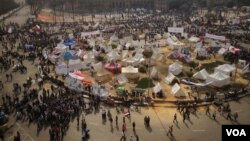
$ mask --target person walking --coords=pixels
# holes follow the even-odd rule
[[[207,106],[206,111],[206,115],[209,115],[210,117],[210,110],[209,106]]]
[[[212,116],[215,121],[216,119],[216,112],[215,110]]]
[[[167,135],[167,136],[171,135],[169,136],[173,136],[173,125],[170,125],[168,130]]]
[[[235,121],[237,121],[238,115],[238,113],[236,111],[233,116]]]
[[[231,121],[231,113],[229,111],[226,118],[227,120],[230,119]]]
[[[134,133],[135,131],[135,126],[136,126],[135,122],[132,123],[133,131]]]
[[[175,112],[174,116],[173,123],[175,122],[178,123],[177,118],[177,114]]]

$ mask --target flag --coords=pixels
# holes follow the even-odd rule
[[[244,73],[248,72],[250,63],[249,63],[245,66],[244,67],[242,70],[243,74]]]

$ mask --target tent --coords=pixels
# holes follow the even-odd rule
[[[175,77],[170,71],[167,76],[167,78],[166,76],[164,80],[167,84],[171,84],[175,78]]]
[[[63,62],[57,65],[56,66],[55,70],[56,74],[61,75],[66,74],[73,71],[78,70],[84,69],[88,69],[88,68],[85,62],[83,62],[79,59],[75,59],[77,60],[69,60],[68,65],[67,64]]]
[[[111,41],[115,42],[119,40],[117,36],[116,35],[112,35],[110,38],[110,42]]]
[[[193,76],[194,78],[202,80],[206,80],[208,75],[209,75],[206,70],[207,69],[204,69],[200,70],[200,71],[195,73]]]
[[[97,82],[102,82],[100,83],[106,82],[110,80],[111,80],[111,76],[109,72],[108,71],[104,69],[101,69],[97,71],[95,77],[95,78]]]
[[[181,97],[185,96],[185,94],[182,90],[180,86],[179,87],[178,83],[175,83],[173,87],[171,89],[171,94],[172,94],[176,97]]]
[[[63,44],[66,46],[71,46],[72,47],[76,46],[76,42],[75,41],[71,39],[66,39],[68,40],[64,40]]]
[[[175,75],[179,75],[182,71],[182,65],[181,65],[176,62],[172,64],[169,66],[168,72],[169,72]]]
[[[162,88],[159,82],[153,87],[153,92],[156,93],[160,92],[162,89]]]
[[[71,89],[81,92],[85,91],[84,90],[84,86],[87,85],[91,85],[95,83],[94,81],[88,74],[80,72],[81,71],[76,71],[72,73],[68,73],[70,74],[66,77],[65,82],[65,86],[66,86]]]
[[[98,71],[102,69],[103,67],[103,66],[102,62],[98,62],[100,63],[92,64],[92,68],[93,67],[95,71]]]
[[[116,79],[120,86],[121,85],[122,85],[128,82],[128,80],[124,74],[119,74],[121,75],[116,76]]]
[[[98,85],[93,85],[92,88],[93,88],[91,92],[96,96],[98,96],[102,99],[100,100],[106,100],[108,98],[109,94],[109,93],[108,89],[102,86]]]
[[[115,51],[113,50],[107,54],[108,60],[119,60],[120,59],[120,55]]]
[[[156,34],[154,37],[154,39],[159,40],[163,37],[159,34]]]
[[[93,52],[90,52],[88,53],[83,56],[84,60],[84,61],[89,62],[91,62],[95,60],[95,57]]]
[[[154,79],[158,79],[159,77],[159,73],[155,67],[153,67],[150,73],[150,77]]]
[[[230,84],[230,77],[227,75],[221,72],[216,72],[214,73],[210,75],[209,74],[206,80],[207,83],[211,83],[211,85],[218,87],[220,87]]]
[[[231,75],[230,76],[235,73],[236,69],[235,66],[233,66],[228,64],[225,64],[221,65],[215,68],[215,72],[219,72],[223,73],[227,75]]]
[[[123,67],[122,69],[122,73],[128,73],[130,74],[133,73],[131,74],[138,73],[138,68],[134,68],[133,66],[129,66],[127,67]]]
[[[193,36],[188,39],[190,41],[188,42],[197,43],[200,39],[200,38]]]

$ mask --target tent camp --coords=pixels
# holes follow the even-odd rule
[[[221,72],[216,72],[214,73],[210,75],[209,74],[206,80],[207,83],[211,83],[211,85],[218,87],[220,87],[230,84],[230,77],[227,75]]]
[[[220,72],[230,76],[235,73],[236,70],[235,66],[233,66],[228,64],[224,64],[222,65],[221,65],[215,68],[215,72]]]
[[[209,75],[206,70],[207,69],[204,69],[200,70],[200,71],[195,73],[193,76],[194,78],[202,80],[206,80],[208,75]]]
[[[171,94],[172,94],[176,97],[184,97],[185,95],[185,94],[182,90],[180,86],[179,87],[178,83],[175,83],[173,87],[171,89]]]
[[[170,71],[167,76],[167,78],[166,76],[164,80],[167,84],[171,84],[175,78],[175,77]]]
[[[179,75],[182,71],[182,65],[178,64],[180,63],[174,62],[176,63],[171,64],[168,69],[168,73],[169,72],[175,75]]]

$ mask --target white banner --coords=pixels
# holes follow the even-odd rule
[[[226,40],[225,36],[220,36],[206,33],[205,37],[217,40],[225,41]]]
[[[175,33],[179,33],[183,34],[184,32],[184,28],[180,27],[182,28],[174,27],[168,27],[168,32]]]
[[[98,29],[97,31],[85,32],[81,32],[81,38],[85,38],[83,37],[87,36],[100,35],[101,33]]]

